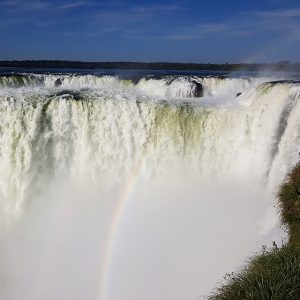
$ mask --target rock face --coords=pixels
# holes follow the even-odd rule
[[[203,88],[202,84],[196,81],[192,81],[195,85],[196,86],[195,90],[194,97],[203,97]]]
[[[55,82],[55,84],[54,82],[55,87],[61,86],[62,84],[62,82],[60,78],[58,78]]]

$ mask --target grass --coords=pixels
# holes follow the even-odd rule
[[[209,297],[210,300],[279,300],[289,299],[290,300],[300,300],[300,250],[296,247],[284,246],[280,249],[273,249],[261,255],[254,257],[245,268],[235,275],[232,275],[226,284],[222,285],[216,289],[215,294]]]
[[[282,221],[289,229],[289,239],[288,243],[278,250],[276,245],[269,251],[264,250],[262,254],[256,256],[249,261],[247,265],[236,274],[228,275],[225,283],[216,288],[212,295],[207,298],[211,300],[300,300],[300,163],[297,163],[288,175],[278,190],[277,197]]]

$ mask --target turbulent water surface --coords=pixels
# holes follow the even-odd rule
[[[226,272],[230,272],[242,263],[245,258],[258,249],[263,242],[279,241],[285,237],[279,228],[274,196],[277,186],[292,165],[298,160],[300,132],[300,83],[296,76],[262,75],[233,76],[210,74],[163,74],[126,76],[74,73],[21,73],[1,72],[0,77],[0,143],[1,237],[0,256],[1,298],[7,300],[34,299],[92,299],[110,300],[119,299],[198,299],[210,291]]]

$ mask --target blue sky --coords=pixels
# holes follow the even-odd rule
[[[0,0],[0,59],[61,59],[95,61],[161,61],[218,63],[225,62],[258,62],[283,60],[300,61],[300,0],[294,0],[187,0],[171,1],[145,0],[141,1],[131,0],[74,0]]]

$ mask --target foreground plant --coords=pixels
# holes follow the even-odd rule
[[[284,246],[280,249],[275,248],[259,256],[254,257],[245,268],[236,275],[232,275],[227,283],[216,289],[215,294],[209,297],[210,300],[260,300],[270,300],[268,299],[277,300],[281,299],[300,300],[300,249],[293,246]]]
[[[289,242],[280,249],[274,244],[272,249],[268,251],[264,249],[262,254],[254,257],[248,263],[239,273],[228,275],[226,283],[219,286],[209,298],[211,300],[300,300],[300,163],[298,162],[287,176],[286,179],[280,187],[277,196],[281,216],[283,223],[289,228]]]

